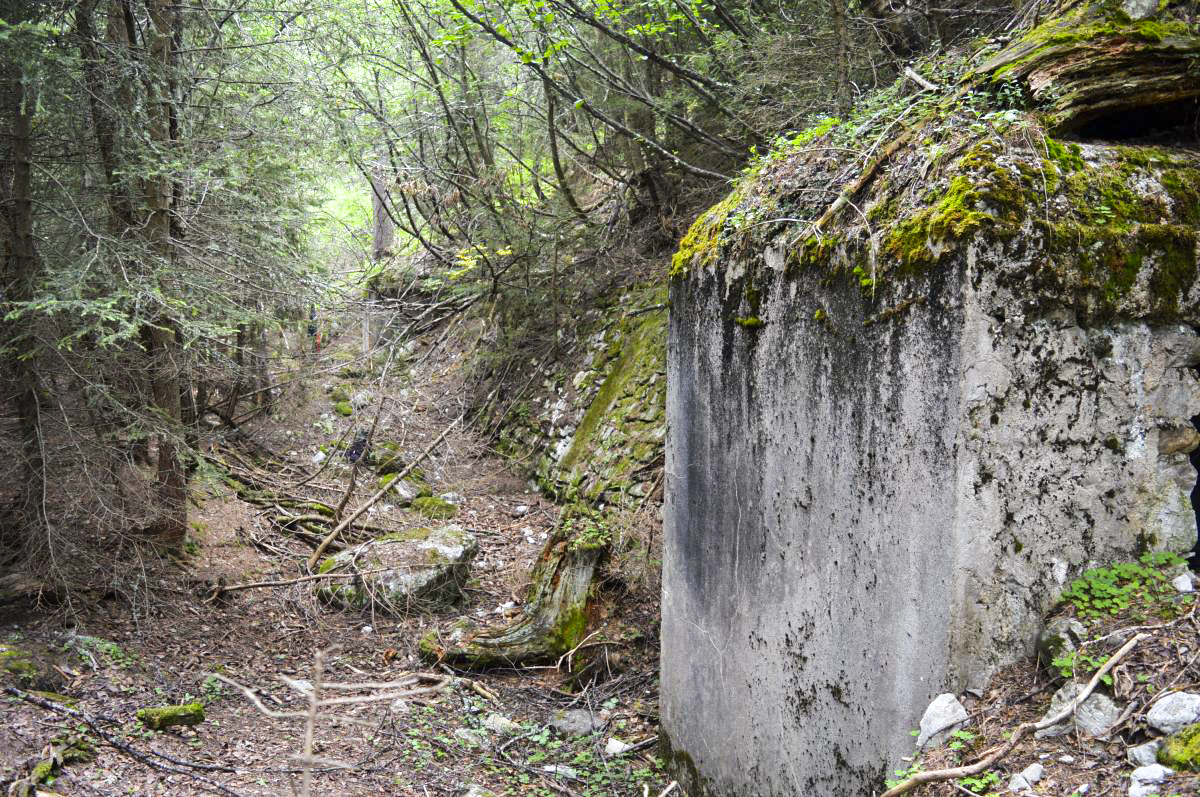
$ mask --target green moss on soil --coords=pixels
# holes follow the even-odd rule
[[[411,509],[430,519],[445,519],[452,518],[457,512],[457,508],[454,504],[435,496],[422,496],[412,500]]]
[[[343,383],[334,387],[330,394],[330,400],[334,403],[348,402],[351,398],[353,394],[353,385]]]
[[[352,416],[354,411],[352,405],[347,401],[341,401],[334,404],[333,408],[335,413],[346,418]]]
[[[1158,752],[1157,757],[1159,763],[1176,770],[1200,771],[1200,724],[1192,724],[1169,736]]]

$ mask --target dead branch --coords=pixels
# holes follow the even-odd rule
[[[367,571],[357,571],[349,573],[321,573],[304,576],[292,579],[252,582],[226,586],[217,585],[205,600],[211,603],[226,593],[250,589],[288,586],[300,583],[326,579],[353,578],[374,574],[396,569],[397,568],[387,568]]]
[[[376,503],[398,484],[429,456],[459,422],[456,418],[411,462],[393,479],[369,498],[344,520],[337,524],[321,542],[308,560],[309,569],[314,568],[324,552],[336,539],[340,533],[351,525],[359,516]]]
[[[80,709],[75,709],[28,693],[14,687],[5,687],[4,692],[14,697],[48,711],[80,720],[105,743],[143,765],[158,770],[186,776],[203,784],[209,789],[233,797],[244,797],[240,793],[191,770],[196,769],[234,772],[233,768],[215,765],[197,764],[165,756],[161,754],[152,754],[178,765],[174,766],[153,760],[151,754],[140,751],[113,736],[103,729],[99,721],[89,713]]]
[[[1109,658],[1096,672],[1083,690],[1056,715],[1034,722],[1023,723],[1014,730],[1008,742],[977,762],[967,766],[920,772],[883,793],[882,797],[897,797],[911,791],[920,785],[957,779],[978,774],[988,769],[1014,749],[1021,740],[1031,732],[1041,730],[1057,724],[1073,714],[1099,684],[1104,676],[1143,639],[1148,638],[1148,634],[1139,633],[1128,641]]]

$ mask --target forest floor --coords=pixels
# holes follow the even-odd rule
[[[435,494],[456,493],[457,522],[476,536],[481,546],[461,602],[435,614],[416,612],[403,617],[335,610],[317,600],[312,582],[228,592],[210,602],[211,586],[297,578],[312,547],[272,526],[259,508],[244,502],[213,472],[194,480],[189,553],[179,562],[147,557],[136,584],[123,584],[103,598],[7,619],[1,634],[7,641],[51,650],[69,706],[88,714],[114,745],[76,718],[9,697],[0,702],[0,785],[25,778],[56,742],[84,732],[96,750],[92,761],[67,764],[38,794],[101,795],[129,794],[348,795],[464,795],[475,785],[499,795],[656,795],[666,785],[656,759],[658,574],[650,559],[613,560],[601,589],[590,640],[636,639],[619,645],[588,646],[604,659],[584,685],[572,682],[567,664],[467,673],[418,658],[418,641],[427,630],[463,616],[500,622],[517,615],[533,562],[556,521],[558,509],[460,423],[421,466]],[[306,354],[309,376],[285,389],[272,413],[242,424],[246,436],[287,464],[283,476],[315,471],[317,445],[369,426],[381,405],[376,438],[398,441],[407,455],[421,450],[464,413],[466,345],[457,335],[444,335],[409,352],[410,369],[393,368],[391,377],[338,375],[356,360],[356,334],[348,333],[319,355]],[[310,787],[305,791],[302,758],[308,700],[303,686],[313,680],[317,652],[323,651],[323,682],[371,684],[344,694],[376,697],[413,674],[425,674],[419,685],[438,689],[402,699],[355,703],[315,723]],[[202,701],[207,719],[194,727],[148,730],[135,717],[141,707]],[[328,388],[347,381],[364,393],[365,405],[349,418],[332,412]],[[329,496],[344,491],[350,467],[338,455],[308,487]],[[380,502],[371,522],[400,528],[429,525],[425,519]],[[592,730],[574,735],[550,727],[558,711],[585,711]],[[251,690],[268,710],[293,717],[269,718],[219,675]],[[358,487],[348,506],[357,506],[375,487],[373,478]],[[614,738],[635,747],[619,754],[606,751]]]

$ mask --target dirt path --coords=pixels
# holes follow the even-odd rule
[[[436,614],[402,617],[334,611],[314,598],[312,583],[228,593],[215,603],[204,600],[212,584],[295,578],[312,548],[272,527],[260,509],[240,501],[213,473],[198,478],[191,520],[195,542],[182,565],[147,560],[139,578],[94,604],[23,618],[3,630],[7,637],[65,648],[60,664],[66,681],[59,689],[76,707],[104,719],[103,729],[155,762],[150,767],[107,744],[97,743],[94,761],[67,765],[43,794],[220,794],[217,785],[239,795],[302,794],[304,719],[267,719],[216,673],[251,688],[271,712],[306,712],[307,697],[282,677],[312,681],[314,654],[326,650],[324,681],[394,683],[417,671],[444,678],[441,690],[399,700],[347,705],[315,725],[311,795],[460,795],[473,783],[500,795],[656,795],[665,785],[655,759],[657,621],[654,580],[603,593],[589,655],[607,656],[598,677],[580,692],[570,692],[565,671],[553,667],[466,674],[418,658],[417,643],[424,631],[463,616],[496,622],[517,615],[531,565],[557,518],[557,510],[460,425],[422,466],[435,494],[454,493],[458,522],[476,535],[481,546],[461,604]],[[274,414],[245,424],[249,437],[286,460],[296,472],[313,470],[318,445],[368,426],[382,404],[376,439],[395,440],[408,455],[421,449],[464,411],[464,351],[455,335],[437,339],[436,349],[416,348],[411,375],[393,364],[390,378],[378,380],[379,358],[356,379],[337,375],[356,371],[349,333],[315,363],[326,375],[288,388]],[[77,730],[78,721],[5,697],[0,722],[0,784],[24,777],[52,739]],[[205,703],[207,719],[195,728],[149,731],[134,719],[138,708],[195,700]],[[334,452],[335,462],[305,488],[327,503],[344,491],[350,466]],[[383,501],[367,516],[374,525],[402,529],[429,522]],[[557,711],[583,709],[594,731],[569,736],[547,726]],[[348,418],[336,413],[328,389],[347,382],[361,407]],[[377,487],[375,478],[362,479],[348,506],[355,506]],[[642,748],[617,755],[604,752],[613,738]],[[363,696],[378,690],[362,689],[344,694]],[[595,644],[620,637],[623,645]]]

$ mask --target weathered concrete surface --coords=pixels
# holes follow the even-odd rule
[[[1188,496],[1197,479],[1186,454],[1198,443],[1189,420],[1200,412],[1200,391],[1192,368],[1200,359],[1197,335],[1183,322],[1082,319],[1071,303],[1031,293],[1019,277],[1033,272],[1042,253],[1033,245],[987,243],[981,236],[921,276],[883,284],[868,298],[854,280],[832,279],[818,268],[783,270],[784,251],[766,251],[765,266],[748,275],[738,261],[717,262],[673,281],[668,356],[668,481],[662,612],[662,727],[690,795],[864,795],[880,789],[886,766],[913,749],[909,734],[932,696],[983,682],[998,666],[1032,652],[1041,615],[1080,570],[1154,549],[1187,552],[1197,531]],[[751,281],[763,326],[741,323]],[[1196,284],[1186,283],[1178,306],[1197,307]],[[1149,306],[1136,284],[1124,302]]]

